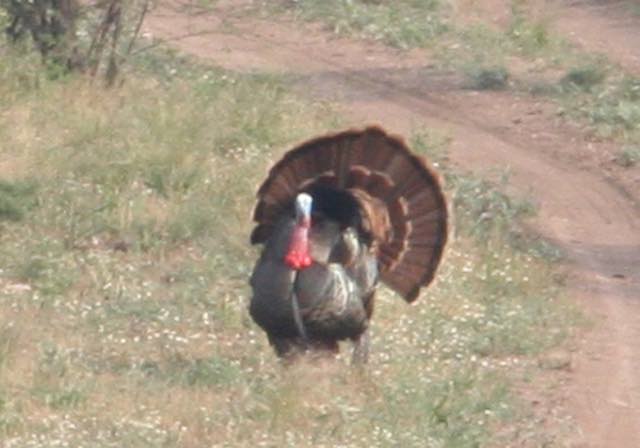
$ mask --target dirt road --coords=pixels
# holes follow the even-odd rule
[[[568,410],[575,418],[580,430],[569,443],[573,446],[596,447],[640,447],[640,254],[640,210],[633,200],[640,198],[640,191],[623,191],[615,177],[603,175],[600,154],[611,154],[612,143],[593,141],[580,130],[557,118],[552,104],[523,95],[519,96],[511,92],[475,92],[462,88],[460,80],[449,74],[436,72],[429,68],[427,56],[420,51],[399,52],[377,44],[338,39],[313,26],[262,20],[241,13],[238,6],[226,6],[222,1],[214,14],[184,15],[165,9],[157,11],[147,20],[146,27],[154,36],[171,39],[178,48],[232,69],[282,72],[291,75],[296,88],[316,98],[337,101],[354,124],[379,123],[396,132],[407,135],[416,127],[424,125],[447,130],[453,138],[451,158],[458,166],[478,172],[495,167],[510,168],[515,188],[533,195],[540,208],[536,226],[539,232],[565,249],[570,265],[569,294],[594,317],[595,327],[579,340],[568,387],[562,394]],[[560,3],[557,29],[569,34],[575,26],[575,35],[580,35],[582,27],[590,27],[570,13],[572,8],[588,16],[594,8],[587,2]],[[638,62],[621,50],[615,55],[632,70]],[[607,22],[596,16],[601,38],[616,16],[607,16]],[[627,35],[616,28],[608,45]]]
[[[619,64],[629,72],[640,75],[640,3],[636,1],[620,0],[547,0],[552,8],[557,8],[558,18],[553,23],[555,29],[579,46],[591,52],[601,53],[611,60]]]

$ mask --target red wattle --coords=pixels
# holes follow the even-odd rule
[[[308,225],[296,225],[293,231],[290,242],[289,249],[284,259],[286,264],[293,269],[298,270],[308,267],[313,263],[309,254],[308,241]]]

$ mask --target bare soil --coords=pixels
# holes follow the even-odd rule
[[[575,447],[640,447],[640,199],[640,172],[616,168],[610,160],[618,147],[614,143],[593,138],[579,126],[557,116],[555,105],[539,98],[512,92],[477,92],[466,89],[463,82],[450,73],[439,72],[430,67],[428,54],[419,50],[400,52],[376,43],[338,38],[316,26],[286,20],[262,19],[243,13],[242,2],[222,2],[210,13],[189,15],[174,8],[159,8],[146,20],[146,29],[152,36],[170,40],[175,47],[228,68],[243,71],[273,71],[289,74],[296,89],[315,98],[336,102],[355,125],[377,123],[404,136],[422,125],[446,130],[452,137],[451,160],[460,167],[480,173],[496,167],[511,169],[513,186],[533,197],[540,208],[534,227],[536,231],[565,250],[568,261],[568,294],[593,318],[593,327],[576,337],[568,368],[558,373],[563,387],[530,398],[533,402],[548,401],[541,409],[550,413],[547,424],[552,426],[556,407],[574,418],[577,430],[562,444]],[[629,2],[577,1],[553,1],[553,27],[587,50],[604,52],[630,72],[640,69],[640,19],[633,20],[624,11]],[[492,8],[499,8],[501,2],[491,1]],[[506,15],[501,9],[497,22]]]
[[[591,52],[601,53],[611,60],[617,63],[627,71],[640,76],[640,4],[637,0],[547,0],[551,7],[557,9],[558,13],[557,19],[553,21],[554,29],[579,46]]]

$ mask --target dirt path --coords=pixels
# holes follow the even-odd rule
[[[566,249],[571,265],[569,293],[595,317],[595,326],[579,343],[568,387],[563,394],[569,411],[577,420],[580,431],[571,442],[572,446],[597,447],[640,447],[640,274],[640,210],[613,182],[601,174],[596,154],[612,149],[605,143],[591,141],[579,131],[556,118],[551,105],[507,92],[472,92],[462,88],[459,80],[449,74],[435,72],[427,67],[427,56],[418,51],[401,53],[376,44],[337,39],[313,27],[302,28],[299,24],[268,22],[239,14],[236,7],[225,9],[223,2],[215,15],[183,16],[167,10],[158,11],[145,24],[154,36],[177,39],[174,44],[183,50],[214,61],[221,66],[242,70],[272,70],[291,74],[298,89],[317,98],[338,101],[355,124],[376,122],[405,135],[422,125],[448,130],[453,138],[451,157],[461,167],[477,171],[498,166],[511,168],[513,184],[522,191],[531,192],[540,206],[537,230]]]
[[[552,22],[556,31],[560,33],[587,51],[601,53],[611,60],[619,64],[626,70],[636,75],[640,75],[640,2],[631,0],[546,0],[555,12],[555,20]]]

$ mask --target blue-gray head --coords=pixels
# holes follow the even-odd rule
[[[311,212],[313,200],[309,194],[305,193],[300,193],[296,196],[295,203],[296,223],[301,224],[305,223],[310,226]]]
[[[300,270],[310,266],[312,262],[309,250],[309,244],[308,235],[311,224],[311,217],[312,197],[306,193],[301,193],[297,195],[295,202],[296,220],[289,243],[289,247],[284,260],[289,267],[295,270]]]

